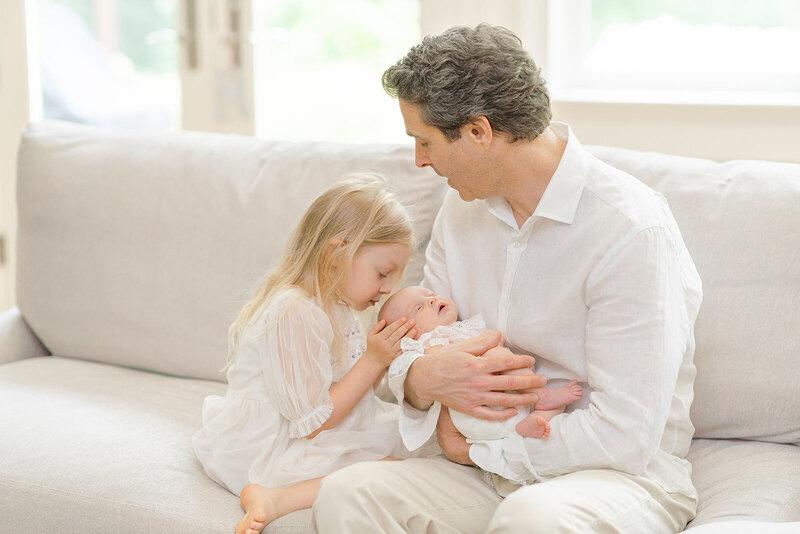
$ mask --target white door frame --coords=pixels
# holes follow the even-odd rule
[[[253,56],[250,38],[252,31],[252,0],[176,0],[178,4],[179,17],[178,25],[181,44],[182,123],[183,129],[254,135],[255,129],[253,94]]]

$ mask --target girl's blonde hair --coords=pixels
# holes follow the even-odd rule
[[[283,289],[295,287],[316,298],[319,305],[330,318],[334,307],[341,299],[341,282],[347,274],[358,250],[363,246],[381,244],[405,244],[412,252],[417,247],[408,214],[381,176],[373,174],[354,174],[346,177],[323,193],[312,203],[302,218],[286,250],[276,266],[259,285],[253,297],[241,310],[229,330],[228,366],[233,363],[242,335],[264,303]],[[341,344],[341,329],[334,325],[335,339],[333,344]],[[343,269],[334,269],[333,265],[342,265]]]

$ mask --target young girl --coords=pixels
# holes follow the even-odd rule
[[[390,292],[392,280],[403,271],[415,244],[407,213],[376,176],[358,175],[339,182],[315,200],[302,219],[283,258],[239,314],[229,331],[228,391],[225,397],[211,396],[204,400],[201,430],[193,436],[193,449],[210,477],[239,495],[246,514],[237,526],[236,534],[260,532],[268,523],[288,513],[311,506],[317,496],[321,478],[342,467],[356,462],[386,459],[401,447],[396,421],[376,425],[376,401],[372,388],[400,352],[400,339],[407,334],[414,334],[412,321],[401,318],[388,325],[381,320],[369,331],[365,345],[352,310],[364,311]]]

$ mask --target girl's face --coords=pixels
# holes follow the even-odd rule
[[[390,293],[393,279],[395,275],[402,271],[409,259],[411,251],[408,246],[401,244],[364,245],[357,251],[350,269],[342,282],[342,292],[345,302],[352,308],[358,311],[362,311],[377,303],[383,295]]]

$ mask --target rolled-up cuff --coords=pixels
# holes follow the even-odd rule
[[[531,461],[528,453],[524,445],[524,438],[516,432],[502,439],[488,440],[467,440],[471,445],[469,449],[469,457],[477,466],[486,471],[499,475],[516,484],[529,484],[542,481],[543,477],[537,473]]]

